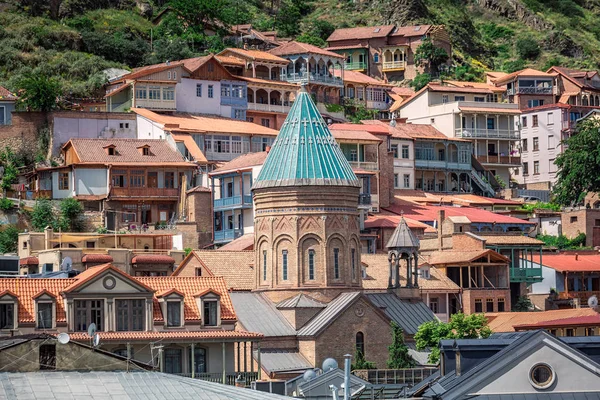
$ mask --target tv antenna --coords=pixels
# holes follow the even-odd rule
[[[67,271],[67,272],[72,270],[72,259],[68,256],[67,256],[63,258],[63,259],[60,267],[61,271]]]

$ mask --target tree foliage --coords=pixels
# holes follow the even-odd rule
[[[67,198],[60,201],[59,210],[55,210],[52,203],[48,198],[37,199],[31,214],[31,223],[34,230],[38,231],[42,231],[48,226],[55,230],[70,231],[76,232],[80,231],[84,228],[82,219],[83,209],[82,205],[75,199]]]
[[[17,182],[18,171],[18,167],[19,161],[16,155],[9,147],[5,147],[5,148],[0,154],[0,162],[4,170],[3,172],[2,179],[0,184],[3,190],[7,190],[11,188],[11,185]]]
[[[389,357],[387,363],[387,368],[392,369],[413,368],[416,364],[415,360],[410,356],[408,348],[404,341],[404,333],[402,328],[392,320],[391,324],[392,334],[392,344],[388,347],[389,353]]]
[[[450,321],[446,323],[438,321],[430,321],[421,325],[414,337],[416,342],[416,346],[418,350],[430,349],[431,351],[429,358],[430,363],[435,364],[439,362],[440,356],[439,344],[442,339],[459,339],[486,338],[490,336],[492,332],[488,326],[486,317],[482,314],[472,314],[467,316],[462,313],[451,315]]]
[[[36,200],[36,201],[31,214],[31,223],[33,228],[37,231],[43,231],[47,227],[52,227],[53,229],[57,227],[57,216],[54,211],[52,204],[50,200],[45,198]]]
[[[569,206],[580,204],[588,192],[600,192],[600,120],[595,118],[589,118],[577,124],[574,134],[566,140],[566,149],[556,157],[555,162],[558,169],[557,174],[557,181],[553,189],[555,202],[562,205]]]
[[[351,366],[351,370],[354,370],[375,369],[376,367],[374,363],[366,360],[363,353],[357,349],[356,349],[354,358],[354,362]]]
[[[560,250],[575,249],[585,246],[586,242],[586,237],[585,233],[579,233],[576,237],[572,239],[568,239],[565,235],[556,236],[548,235],[538,235],[536,239],[543,241],[546,246],[554,247]]]
[[[512,311],[517,312],[525,312],[532,311],[534,308],[533,304],[527,296],[520,296],[515,304],[512,308]]]
[[[4,227],[4,229],[0,230],[0,254],[13,253],[17,252],[18,248],[18,237],[19,231],[16,226],[12,225],[8,225]]]
[[[530,60],[535,60],[540,55],[541,51],[539,44],[535,40],[531,38],[522,38],[516,41],[516,48],[518,56],[523,59]]]
[[[442,48],[436,46],[430,38],[425,38],[417,49],[415,53],[414,59],[416,64],[426,67],[427,70],[431,72],[437,72],[440,65],[444,63],[448,60],[449,56],[447,52]]]
[[[61,229],[65,231],[76,232],[83,230],[83,223],[82,219],[83,211],[83,207],[79,201],[70,197],[65,199],[61,200],[59,208],[60,208],[60,212],[59,223]]]
[[[410,86],[416,91],[420,90],[432,81],[432,78],[430,74],[426,73],[418,73],[415,77],[410,83]]]
[[[55,108],[57,104],[57,98],[61,95],[62,91],[60,83],[55,79],[43,74],[30,74],[25,75],[18,83],[19,90],[19,103],[24,106],[27,110],[47,112]]]

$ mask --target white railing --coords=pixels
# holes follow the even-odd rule
[[[350,161],[350,164],[353,169],[361,169],[370,171],[374,171],[378,170],[378,163],[374,162],[364,162]]]
[[[458,107],[482,108],[489,109],[510,110],[514,110],[517,115],[519,111],[519,105],[512,103],[487,102],[465,101],[458,101]]]
[[[496,129],[474,128],[457,128],[455,131],[455,137],[460,138],[488,138],[501,139],[520,140],[520,133],[518,130],[510,129]]]
[[[280,105],[269,104],[253,103],[248,103],[248,110],[265,111],[272,112],[289,113],[289,112],[291,108],[290,106]]]
[[[367,109],[383,110],[387,110],[389,108],[389,104],[383,101],[368,101],[367,99]]]
[[[338,86],[343,86],[343,81],[341,78],[332,76],[312,73],[291,73],[282,75],[281,79],[292,83],[305,82],[309,82],[324,83],[333,85]]]
[[[151,109],[170,110],[176,110],[176,105],[175,100],[156,100],[140,99],[136,99],[135,103],[136,107]]]
[[[401,69],[405,68],[405,64],[407,64],[403,61],[384,61],[383,64],[383,70],[397,69]]]

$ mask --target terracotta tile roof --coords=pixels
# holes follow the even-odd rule
[[[376,86],[387,87],[391,88],[393,85],[377,79],[371,77],[361,72],[349,70],[345,70],[344,73],[343,79],[345,83],[348,82]],[[336,77],[341,77],[341,70],[333,70]]]
[[[377,124],[368,124],[367,121],[360,121],[362,122],[357,124],[351,123],[337,123],[329,125],[330,130],[336,129],[350,131],[348,130],[362,131],[366,131],[372,134],[377,135],[388,135],[390,134],[388,129],[385,125],[385,123]]]
[[[242,169],[246,169],[254,166],[258,166],[263,164],[268,154],[265,150],[264,152],[250,153],[245,154],[238,157],[230,161],[225,163],[211,172],[208,176],[212,176],[220,174],[224,172],[236,171]]]
[[[511,262],[508,258],[490,249],[481,249],[477,250],[447,251],[449,250],[438,251],[427,254],[426,258],[429,264],[434,265],[464,264],[468,263],[483,257],[487,257],[489,255],[495,260],[499,262]]]
[[[332,51],[347,50],[361,48],[368,48],[368,45],[364,44],[355,44],[355,45],[335,46],[331,46],[326,48],[326,50]]]
[[[170,288],[172,289],[164,290],[166,291],[156,293],[155,295],[157,298],[164,297],[168,296],[172,294],[176,294],[182,297],[186,296],[185,295],[184,293],[180,291],[175,288]]]
[[[405,87],[400,87],[394,86],[391,91],[398,95],[403,96],[411,96],[415,93],[414,89]]]
[[[263,334],[252,332],[228,330],[216,330],[192,331],[153,331],[149,332],[143,331],[111,332],[98,332],[101,342],[121,341],[125,340],[130,341],[167,340],[187,340],[196,339],[200,340],[221,339],[228,339],[232,340],[241,339],[258,339],[263,337]],[[89,340],[87,333],[77,333],[69,333],[72,340],[78,341]]]
[[[376,120],[364,120],[360,122],[365,125],[374,126],[378,126],[382,129],[387,131],[390,136],[394,138],[401,139],[412,140],[412,137],[405,133],[403,129],[398,129],[397,126],[393,127],[388,123],[382,121]]]
[[[367,127],[363,130],[349,129],[347,130],[342,127],[338,128],[333,128],[334,124],[329,126],[331,132],[335,139],[339,141],[342,140],[353,140],[362,141],[377,142],[381,142],[382,140],[368,132]],[[345,125],[344,123],[339,125]]]
[[[517,331],[525,329],[544,329],[560,327],[567,327],[572,326],[576,327],[583,326],[600,326],[600,315],[594,311],[594,315],[580,316],[547,321],[542,321],[535,323],[527,323],[520,325],[515,325],[514,327]]]
[[[107,254],[87,254],[82,257],[81,262],[84,263],[112,263],[113,261],[113,257]]]
[[[182,60],[178,61],[181,62],[188,71],[192,72],[194,71],[203,65],[208,61],[214,57],[213,55],[209,55],[207,56],[190,58]]]
[[[551,321],[561,319],[573,318],[585,316],[597,316],[596,312],[589,308],[573,308],[571,309],[565,309],[534,312],[515,312],[493,313],[486,313],[485,315],[488,320],[488,325],[493,332],[515,332],[514,326],[518,326],[526,324],[534,324],[546,321]]]
[[[230,242],[219,248],[219,250],[224,251],[236,251],[253,250],[254,246],[254,233],[249,233],[244,235]]]
[[[202,192],[206,192],[210,193],[211,191],[211,189],[206,187],[201,186],[197,186],[187,191],[186,193],[193,193]]]
[[[366,290],[383,289],[387,289],[389,272],[389,264],[387,254],[382,253],[378,254],[361,254],[361,263],[366,266],[366,270],[367,278],[362,280],[363,286]],[[421,290],[457,293],[460,291],[460,287],[456,284],[440,271],[434,267],[430,267],[430,279],[419,279],[419,286]],[[401,281],[406,281],[406,268],[400,268],[400,275]]]
[[[395,27],[394,25],[378,25],[380,26],[375,26],[351,28],[345,28],[337,29],[327,38],[326,42],[332,42],[344,40],[355,40],[385,37],[392,33]]]
[[[175,260],[171,257],[167,255],[153,254],[139,254],[132,258],[132,264],[174,264]]]
[[[19,298],[18,317],[20,323],[28,323],[35,322],[35,306],[34,297],[43,290],[47,291],[55,297],[59,297],[62,290],[76,281],[76,279],[69,279],[7,278],[5,279],[0,279],[0,287],[13,293]],[[63,301],[56,301],[56,322],[66,322],[66,316]]]
[[[123,76],[120,78],[126,80],[135,79],[155,73],[179,67],[184,67],[183,61],[175,61],[173,62],[165,62],[163,63],[150,65],[133,69],[131,73]]]
[[[134,279],[151,288],[156,292],[164,292],[174,288],[184,294],[184,314],[185,320],[200,320],[200,312],[195,295],[201,291],[209,288],[220,294],[221,315],[221,319],[226,320],[235,320],[236,316],[227,289],[225,281],[222,277],[189,277],[170,276],[166,277],[137,277]],[[155,321],[164,321],[157,298],[154,298],[154,317]]]
[[[209,271],[216,277],[223,277],[227,287],[233,290],[251,290],[255,288],[255,271],[253,267],[254,259],[254,251],[235,251],[213,250],[197,250],[187,257],[195,257]],[[177,276],[187,265],[185,259],[173,273],[173,276]]]
[[[231,56],[221,55],[217,55],[216,58],[221,64],[226,65],[233,65],[240,66],[244,67],[246,65],[244,61],[238,58]]]
[[[398,215],[392,214],[382,213],[378,213],[380,214],[371,215],[365,220],[364,225],[365,229],[382,228],[395,229],[398,225],[402,217]],[[404,218],[409,228],[414,229],[422,229],[426,232],[433,233],[437,232],[437,230],[431,226],[413,219],[408,218]]]
[[[343,59],[344,57],[338,54],[318,47],[310,44],[291,41],[273,49],[269,50],[269,53],[278,56],[312,53],[313,54],[317,54],[334,58]]]
[[[430,25],[416,25],[414,26],[409,26],[399,27],[395,30],[394,30],[390,36],[395,37],[401,36],[405,37],[422,36],[426,34],[432,26]]]
[[[214,116],[204,116],[185,114],[165,115],[141,108],[135,108],[132,111],[141,116],[150,120],[166,126],[165,129],[170,131],[196,133],[225,133],[251,135],[276,136],[278,131],[261,125],[244,121],[218,117]]]
[[[195,162],[200,163],[207,163],[208,161],[205,156],[196,143],[191,135],[187,133],[180,133],[172,132],[173,139],[177,142],[183,142],[187,150],[193,158]]]
[[[376,123],[388,126],[392,137],[401,138],[424,139],[438,139],[464,142],[465,140],[449,138],[434,127],[430,125],[406,123],[397,122],[395,127],[390,126],[389,124],[381,121],[361,121],[364,123]]]
[[[517,109],[507,109],[503,108],[487,107],[469,106],[459,105],[459,109],[464,112],[477,113],[488,113],[503,114],[507,114],[512,115],[521,114],[521,111]]]
[[[519,206],[522,204],[521,202],[503,199],[485,197],[472,194],[459,194],[455,195],[442,195],[445,201],[449,196],[454,202],[455,198],[458,202],[462,202],[468,204],[494,205],[514,205]],[[429,195],[429,193],[426,194]]]
[[[0,86],[0,100],[17,100],[17,96],[4,87]]]
[[[600,254],[566,254],[542,254],[542,264],[559,272],[595,272],[600,271]],[[532,260],[536,263],[540,262],[540,255],[534,255]]]
[[[431,83],[426,86],[430,91],[435,92],[461,93],[487,94],[492,94],[495,92],[489,88],[473,87],[456,87]]]
[[[80,163],[103,164],[152,164],[161,163],[182,166],[193,166],[192,163],[185,162],[184,158],[164,140],[128,139],[95,139],[73,138],[62,147],[64,149],[72,145],[77,155]],[[143,146],[149,146],[149,155],[143,155],[139,148]],[[109,155],[106,148],[112,145],[115,147],[115,155]]]
[[[548,73],[530,68],[527,68],[498,78],[494,80],[494,84],[499,85],[504,84],[513,80],[517,77],[532,77],[549,78],[553,78],[557,76],[557,73]]]
[[[19,265],[39,265],[39,260],[37,257],[31,256],[30,257],[22,258],[19,261]]]
[[[486,245],[525,245],[540,246],[544,244],[543,242],[537,239],[531,237],[520,235],[516,235],[500,234],[496,235],[492,234],[483,234],[478,231],[475,235],[482,238],[486,240]]]
[[[240,56],[246,59],[263,61],[281,63],[288,65],[291,62],[287,59],[282,58],[268,52],[257,50],[249,50],[238,48],[227,48],[217,55],[227,55]]]
[[[494,71],[487,71],[489,72],[485,72],[486,76],[489,76],[490,78],[495,79],[503,77],[507,75],[509,75],[508,74],[504,72]]]
[[[500,93],[505,92],[506,88],[488,84],[483,82],[470,82],[462,81],[444,80],[444,84],[453,87],[466,88],[470,88],[485,89]]]

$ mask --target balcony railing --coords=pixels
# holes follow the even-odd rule
[[[521,156],[513,156],[491,155],[483,156],[477,156],[478,161],[483,164],[494,164],[509,165],[513,165],[517,166],[521,165]]]
[[[374,162],[366,162],[350,161],[349,163],[353,169],[361,169],[365,170],[374,171],[378,170],[378,163]]]
[[[516,130],[510,129],[495,129],[473,128],[459,128],[455,130],[455,137],[460,138],[473,138],[496,139],[501,139],[520,140],[520,132]]]
[[[359,205],[371,205],[372,203],[371,194],[359,194]]]
[[[233,386],[236,385],[236,381],[239,377],[246,387],[250,387],[250,383],[254,381],[258,380],[258,372],[237,372],[233,373],[225,373],[225,382],[223,382],[223,373],[195,373],[193,378],[205,381],[216,383],[222,383]],[[175,375],[191,378],[192,378],[192,373],[180,373]]]
[[[305,72],[306,73],[296,73],[284,74],[281,79],[292,83],[296,83],[305,82],[309,83],[311,82],[329,84],[335,86],[343,87],[343,81],[341,78],[332,76]]]
[[[344,65],[344,68],[347,70],[365,70],[366,68],[366,63],[364,62],[354,62],[348,63],[347,61]]]
[[[537,282],[541,281],[543,279],[542,274],[542,268],[510,268],[510,282],[524,282],[528,283]]]
[[[273,112],[285,113],[289,113],[291,106],[285,105],[272,104],[250,103],[249,101],[248,106],[248,110],[264,111]]]
[[[425,169],[446,169],[467,170],[471,170],[471,164],[469,163],[452,162],[450,161],[447,162],[443,160],[442,161],[434,160],[427,160],[415,159],[415,167]]]
[[[180,193],[180,190],[176,188],[160,188],[138,187],[112,187],[110,195],[113,197],[179,197]]]
[[[175,100],[156,100],[140,99],[136,99],[135,103],[136,107],[151,109],[162,110],[176,110],[176,105]]]
[[[383,64],[383,71],[392,70],[404,69],[406,64],[404,61],[384,61]]]
[[[213,205],[214,209],[232,207],[244,205],[252,205],[252,195],[245,195],[241,196],[237,196],[227,197],[219,199],[215,199]]]
[[[507,94],[509,95],[522,94],[550,94],[554,93],[552,87],[517,87],[519,88],[515,88],[507,90]]]
[[[366,108],[368,109],[375,110],[386,110],[389,108],[389,104],[384,101],[371,101],[367,100],[367,104]]]
[[[422,381],[431,375],[437,372],[438,368],[414,368],[412,369],[384,369],[362,370],[357,370],[351,371],[354,375],[373,384],[404,384],[412,386]]]
[[[226,230],[215,231],[214,234],[214,241],[216,242],[231,241],[243,235],[243,230],[239,229],[228,229]]]

